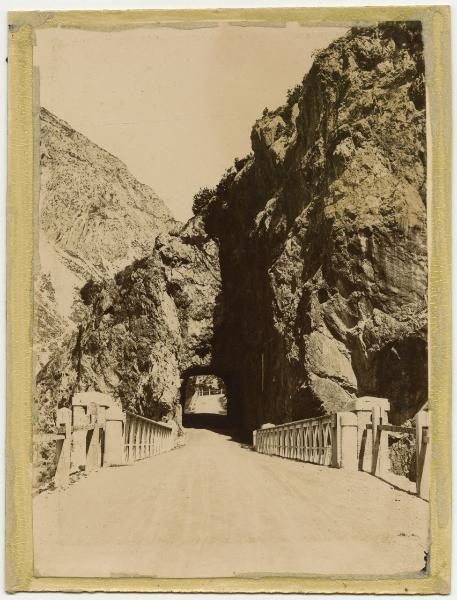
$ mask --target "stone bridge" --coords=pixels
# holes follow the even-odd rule
[[[385,399],[359,398],[350,411],[278,425],[267,424],[253,433],[252,444],[243,443],[224,415],[194,415],[182,431],[168,423],[158,423],[119,409],[104,394],[88,393],[74,396],[72,409],[59,410],[57,432],[53,435],[57,448],[55,488],[34,496],[35,569],[40,576],[128,576],[193,577],[261,576],[268,574],[320,575],[403,575],[422,571],[428,543],[429,506],[428,501],[429,472],[428,411],[417,414],[414,427],[397,427],[388,423],[389,403]],[[417,486],[389,472],[388,437],[409,434],[416,439]],[[35,447],[44,441],[35,438]]]

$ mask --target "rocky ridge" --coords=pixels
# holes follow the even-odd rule
[[[39,264],[37,268],[37,321],[35,345],[39,365],[43,365],[67,331],[73,331],[82,311],[78,300],[80,288],[90,279],[97,281],[112,276],[135,260],[152,252],[157,235],[173,228],[176,224],[164,203],[149,187],[137,181],[122,162],[95,144],[44,108],[40,109],[40,188],[39,211]]]

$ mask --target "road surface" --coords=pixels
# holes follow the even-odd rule
[[[225,395],[221,394],[215,395],[204,395],[200,396],[196,395],[191,396],[186,402],[185,412],[192,414],[206,414],[225,415],[227,414],[226,405],[227,401]]]
[[[364,473],[332,469],[258,454],[236,442],[230,436],[203,429],[186,429],[186,445],[170,452],[128,466],[102,469],[70,485],[66,490],[40,493],[34,500],[35,574],[43,576],[129,576],[190,577],[287,575],[393,575],[418,573],[424,565],[424,552],[427,546],[428,503]]]

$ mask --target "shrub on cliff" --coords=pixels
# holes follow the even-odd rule
[[[241,158],[236,157],[234,161],[234,165],[235,169],[237,172],[241,171],[249,160],[253,158],[253,154],[252,152],[248,153],[245,157]]]
[[[391,465],[391,470],[394,474],[406,477],[411,481],[416,481],[416,460],[415,437],[414,435],[407,434],[392,442],[389,448],[389,452]]]
[[[192,210],[195,215],[200,213],[201,211],[205,209],[212,197],[216,194],[215,190],[207,187],[203,187],[194,195],[193,199]]]
[[[222,198],[226,196],[231,189],[231,187],[236,176],[236,169],[233,167],[231,167],[226,170],[216,188],[216,191],[218,198]]]
[[[96,282],[92,279],[91,279],[81,288],[80,293],[81,298],[84,304],[88,306],[97,298],[101,290],[102,285],[98,282]]]
[[[302,89],[302,83],[298,83],[294,88],[288,90],[287,93],[287,104],[288,106],[292,106],[296,103],[298,102]]]

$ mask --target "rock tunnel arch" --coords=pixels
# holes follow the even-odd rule
[[[239,387],[236,382],[238,378],[234,375],[210,366],[208,367],[192,367],[185,370],[181,373],[181,382],[179,394],[183,423],[185,425],[192,421],[191,415],[194,415],[193,422],[198,422],[197,414],[205,414],[205,405],[204,399],[205,393],[202,394],[203,400],[199,402],[194,396],[194,406],[197,406],[197,411],[190,410],[191,396],[194,388],[220,390],[225,397],[223,404],[223,411],[218,415],[220,419],[214,419],[215,423],[219,422],[228,428],[238,428],[241,424],[241,415],[239,391]],[[206,407],[210,410],[217,407],[216,401],[212,403],[207,402]],[[207,394],[214,396],[217,394]]]

